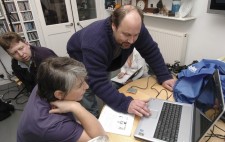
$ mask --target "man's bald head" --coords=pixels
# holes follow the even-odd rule
[[[130,5],[123,5],[125,6],[120,6],[122,7],[118,8],[112,13],[111,18],[111,23],[115,25],[115,26],[117,29],[123,19],[129,14],[131,13],[135,13],[139,15],[141,19],[141,22],[143,22],[143,12],[137,7]]]

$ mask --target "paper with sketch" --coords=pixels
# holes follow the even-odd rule
[[[125,74],[122,79],[121,77],[120,79],[116,76],[110,80],[116,82],[123,84],[124,84],[130,79],[131,79],[139,73],[142,68],[142,67],[138,69],[133,71],[130,71],[129,74]]]
[[[131,134],[132,129],[134,120],[134,115],[117,112],[110,108],[109,106],[105,105],[102,110],[101,114],[99,118],[99,120],[105,131],[108,132],[123,135],[130,136]]]

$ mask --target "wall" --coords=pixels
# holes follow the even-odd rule
[[[0,58],[7,70],[10,74],[12,74],[11,63],[11,58],[0,46]],[[2,79],[0,79],[0,85],[5,84],[9,82],[10,82],[7,77],[7,75],[1,63],[0,66],[0,74],[3,73],[4,75],[4,80]]]
[[[187,21],[179,21],[171,20],[156,18],[149,17],[145,17],[145,25],[168,30],[172,30],[180,32],[185,32],[189,34],[188,45],[186,55],[185,64],[189,64],[190,63],[194,60],[200,60],[204,58],[211,59],[216,59],[222,56],[225,56],[224,48],[225,44],[224,36],[225,30],[225,15],[210,14],[206,12],[207,10],[208,0],[195,0],[193,9],[192,10],[192,16],[194,16],[197,18],[195,20]]]
[[[211,14],[207,13],[208,0],[193,0],[194,4],[194,5],[192,9],[191,15],[196,17],[196,19],[195,20],[187,21],[180,21],[164,19],[160,18],[156,18],[145,16],[144,18],[144,22],[146,26],[158,28],[162,29],[188,33],[189,37],[188,41],[188,45],[186,55],[185,64],[189,64],[194,60],[200,60],[204,58],[211,59],[216,59],[222,56],[225,56],[225,42],[224,38],[225,28],[225,15]],[[107,11],[104,16],[108,16],[108,15]]]

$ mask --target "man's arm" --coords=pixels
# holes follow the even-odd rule
[[[163,85],[162,86],[171,91],[173,90],[173,87],[176,81],[169,72],[168,68],[167,67],[160,51],[158,45],[152,38],[145,26],[142,24],[141,32],[135,46],[142,56],[143,57],[144,57],[146,61],[153,71],[157,77],[158,83]]]
[[[161,53],[159,49],[158,45],[152,38],[145,26],[142,24],[141,32],[137,41],[135,44],[135,46],[138,51],[148,64],[151,68],[157,77],[158,82],[161,84],[165,81],[171,79],[172,79],[172,75],[169,73],[168,68],[167,68]]]

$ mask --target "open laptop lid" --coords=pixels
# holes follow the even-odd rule
[[[195,101],[194,114],[193,122],[194,122],[193,126],[192,141],[195,142],[199,141],[199,140],[203,139],[207,132],[215,123],[222,115],[224,112],[224,100],[223,93],[222,91],[220,78],[218,69],[217,71],[216,69],[214,73],[210,78],[209,76],[208,81],[205,87],[203,87],[201,92],[197,100]]]

